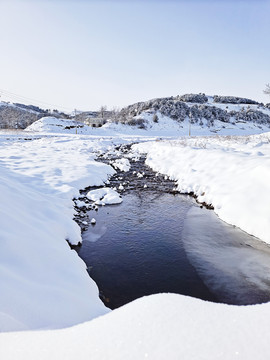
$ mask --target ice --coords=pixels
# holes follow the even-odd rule
[[[98,241],[102,236],[106,233],[107,229],[106,225],[98,221],[97,223],[95,220],[95,226],[88,229],[87,234],[87,236],[83,237],[83,241],[87,241],[94,242]]]
[[[206,284],[217,297],[229,303],[241,304],[258,302],[268,300],[270,292],[270,246],[263,243],[240,230],[228,225],[217,218],[214,213],[207,210],[193,207],[188,213],[185,222],[182,236],[187,254],[190,261]]]

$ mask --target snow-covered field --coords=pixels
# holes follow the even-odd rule
[[[68,128],[69,133],[53,133],[49,127],[33,134],[26,132],[22,135],[0,134],[0,186],[1,190],[0,245],[0,288],[0,357],[4,359],[164,359],[268,359],[270,335],[269,315],[270,304],[238,307],[212,303],[175,294],[154,295],[140,299],[114,311],[109,311],[99,300],[97,287],[87,274],[84,263],[69,246],[66,240],[73,244],[81,240],[80,229],[73,219],[74,211],[72,198],[77,197],[80,189],[90,185],[104,185],[115,170],[110,166],[95,161],[95,155],[107,151],[114,152],[114,145],[140,141],[132,149],[134,158],[139,153],[147,153],[147,163],[156,170],[176,180],[179,191],[196,193],[199,201],[213,205],[217,214],[224,220],[270,243],[270,217],[268,207],[270,196],[270,134],[232,137],[211,137],[175,138],[179,134],[174,130],[170,139],[160,140],[162,133],[156,139],[157,132],[131,130],[119,125],[114,125],[114,130],[108,127],[90,130],[88,135],[74,135]],[[105,189],[104,196],[109,195],[116,201],[118,196]],[[128,165],[128,161],[121,161],[118,166]]]

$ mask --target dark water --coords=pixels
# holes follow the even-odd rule
[[[122,204],[118,205],[101,207],[97,213],[91,212],[97,221],[95,226],[90,226],[83,236],[83,245],[78,253],[88,265],[90,275],[97,283],[104,300],[110,308],[116,308],[137,298],[146,295],[163,292],[179,293],[214,301],[216,300],[215,296],[208,290],[187,258],[180,236],[186,213],[194,202],[189,198],[178,195],[160,194],[145,191],[140,197],[140,193],[126,195]]]
[[[200,298],[206,300],[222,302],[233,304],[249,304],[270,301],[270,248],[265,244],[239,230],[235,229],[219,220],[213,212],[199,207],[191,197],[146,191],[141,193],[135,192],[125,195],[123,203],[119,205],[100,207],[98,212],[90,211],[90,217],[96,218],[96,225],[90,226],[83,236],[83,244],[79,251],[80,257],[86,262],[90,276],[94,279],[100,290],[100,296],[106,305],[113,309],[145,295],[166,292],[177,293]]]

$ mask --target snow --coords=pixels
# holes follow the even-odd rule
[[[233,306],[212,303],[176,294],[158,294],[144,297],[113,311],[108,310],[99,299],[97,286],[87,273],[85,264],[69,246],[66,239],[73,245],[81,241],[80,227],[73,221],[75,198],[77,206],[84,206],[84,202],[78,200],[79,190],[89,186],[101,187],[88,193],[88,198],[97,203],[111,204],[123,201],[118,193],[105,185],[115,172],[111,166],[95,161],[96,154],[117,153],[113,146],[137,142],[128,158],[136,159],[140,153],[147,153],[147,163],[156,171],[176,181],[178,190],[182,192],[192,192],[198,196],[198,201],[211,204],[220,218],[269,243],[270,230],[269,205],[270,133],[247,136],[221,136],[177,137],[188,133],[188,122],[182,129],[177,123],[178,131],[166,117],[147,130],[135,129],[119,124],[107,124],[99,129],[86,129],[84,134],[74,135],[74,128],[58,130],[59,120],[41,120],[32,131],[21,134],[0,133],[0,185],[1,195],[0,212],[0,286],[0,353],[1,359],[114,359],[246,359],[268,359],[270,337],[269,324],[270,304],[250,306]],[[196,262],[194,245],[189,243],[195,233],[186,234],[189,256]],[[98,228],[92,240],[96,241],[102,232],[102,224],[97,223],[92,229]],[[234,135],[252,133],[252,128],[244,130],[234,128]],[[197,128],[198,135],[210,131]],[[165,128],[162,132],[162,120]]]
[[[73,325],[108,312],[98,298],[98,290],[94,282],[90,281],[85,269],[85,265],[78,257],[75,251],[71,251],[65,239],[75,243],[81,240],[79,227],[72,221],[73,208],[71,200],[63,199],[59,196],[52,196],[35,186],[26,184],[26,177],[15,173],[1,166],[0,184],[1,194],[1,228],[0,261],[1,265],[0,278],[1,287],[0,304],[0,331],[23,330],[42,328],[58,328]]]
[[[88,199],[94,202],[94,204],[98,205],[102,204],[106,205],[111,204],[109,205],[115,204],[119,204],[123,201],[119,194],[114,190],[113,189],[104,187],[104,188],[92,190],[87,193],[87,195]]]
[[[249,138],[243,137],[230,138],[218,137],[209,137],[184,139],[167,141],[158,141],[144,143],[133,146],[133,151],[147,153],[146,163],[156,171],[168,176],[173,180],[177,181],[177,189],[183,193],[193,193],[197,196],[197,200],[202,203],[206,203],[213,206],[214,210],[221,219],[230,224],[234,225],[270,244],[270,214],[268,210],[269,206],[270,182],[270,133]]]
[[[76,134],[76,130],[77,132],[78,133],[87,132],[88,128],[90,128],[86,125],[83,125],[82,123],[67,119],[56,118],[52,116],[48,116],[40,119],[36,121],[26,128],[26,131],[40,132],[53,133],[63,133],[63,132]]]
[[[67,240],[73,245],[81,241],[80,227],[72,220],[75,212],[72,198],[79,196],[79,189],[89,186],[101,186],[115,171],[111,166],[94,161],[93,148],[110,147],[112,142],[82,138],[62,137],[44,137],[37,140],[15,142],[15,134],[12,142],[4,138],[0,143],[1,172],[0,176],[1,204],[0,232],[1,236],[0,250],[1,264],[0,279],[1,285],[0,308],[0,327],[2,331],[65,327],[89,320],[108,311],[99,299],[97,286],[88,276],[85,265],[75,252],[70,250]]]
[[[0,340],[1,358],[8,360],[38,359],[42,360],[67,359],[91,359],[95,360],[112,359],[152,359],[156,360],[169,359],[173,360],[182,359],[196,359],[214,360],[219,359],[264,360],[268,359],[270,338],[269,325],[270,305],[244,306],[240,307],[206,302],[193,298],[172,294],[160,294],[141,298],[106,315],[89,322],[65,329],[54,331],[42,331],[2,334]]]
[[[148,111],[144,111],[138,116],[146,120],[146,129],[140,129],[137,127],[119,123],[108,122],[100,128],[94,128],[81,123],[66,119],[59,119],[52,117],[44,117],[35,122],[25,129],[25,133],[60,134],[69,134],[74,135],[76,134],[98,136],[120,136],[124,137],[128,135],[134,137],[134,141],[141,137],[158,137],[160,136],[165,137],[186,136],[190,133],[192,136],[205,135],[212,135],[216,134],[223,135],[246,135],[263,133],[269,131],[269,127],[263,124],[248,122],[242,122],[228,123],[216,120],[214,126],[208,128],[205,120],[202,127],[199,123],[191,124],[187,117],[182,123],[163,115],[157,111],[158,119],[158,123],[153,121],[153,114]],[[222,108],[228,106],[228,109],[238,111],[249,106],[245,105],[222,104],[209,103],[209,106],[214,106]],[[264,109],[263,113],[270,114],[270,110]],[[250,108],[257,109],[257,105],[250,105]]]
[[[83,201],[79,200],[76,200],[75,202],[77,207],[82,208],[82,207],[86,207],[89,205],[87,204]]]
[[[110,164],[113,166],[113,167],[125,172],[129,171],[131,165],[130,164],[129,160],[126,158],[120,158],[122,159],[117,159]]]

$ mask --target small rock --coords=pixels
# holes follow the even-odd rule
[[[96,224],[96,219],[94,218],[92,218],[90,222],[93,226],[94,225]]]

